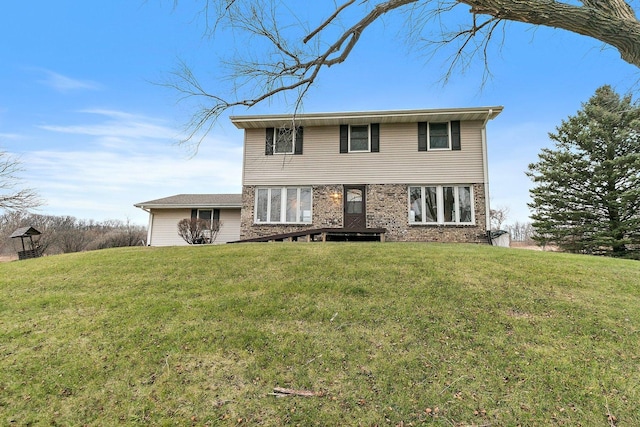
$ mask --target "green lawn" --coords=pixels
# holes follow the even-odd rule
[[[304,426],[373,425],[502,426],[529,425],[640,426],[640,262],[469,245],[377,243],[272,243],[178,248],[126,248],[56,256],[0,264],[0,425],[299,425]],[[275,397],[274,387],[316,392],[316,396]]]

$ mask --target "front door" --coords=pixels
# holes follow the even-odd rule
[[[366,228],[366,190],[365,186],[345,186],[343,199],[344,201],[344,228],[355,229],[362,229]]]

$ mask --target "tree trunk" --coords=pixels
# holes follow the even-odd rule
[[[501,19],[514,21],[562,29],[597,39],[616,48],[623,59],[629,63],[640,67],[640,25],[633,10],[624,0],[583,0],[583,7],[555,1],[510,0],[470,0],[461,2],[471,6],[471,13],[486,14]]]

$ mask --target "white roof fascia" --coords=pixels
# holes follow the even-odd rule
[[[330,125],[373,122],[392,123],[427,121],[436,120],[440,117],[446,117],[453,120],[457,118],[469,120],[485,120],[488,115],[493,120],[502,110],[503,106],[494,106],[492,107],[477,107],[442,109],[406,110],[378,111],[350,112],[322,113],[315,113],[288,115],[264,115],[242,116],[231,116],[230,120],[238,129],[261,128],[280,126],[284,123],[295,121],[303,125]]]

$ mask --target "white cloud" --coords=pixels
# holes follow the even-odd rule
[[[110,110],[94,109],[78,111],[104,120],[97,123],[74,125],[43,125],[39,128],[53,132],[98,137],[103,137],[109,140],[121,138],[130,139],[146,139],[150,138],[154,139],[173,140],[177,139],[177,134],[176,130],[167,126],[162,124],[159,120],[140,115],[136,115],[124,112]]]
[[[240,142],[235,143],[217,136],[209,136],[203,142],[197,155],[192,157],[190,151],[173,143],[176,131],[156,119],[117,111],[103,110],[85,110],[101,119],[98,123],[71,125],[47,125],[40,128],[51,132],[52,140],[64,138],[71,134],[83,137],[83,143],[73,149],[60,149],[50,148],[32,151],[29,156],[29,186],[37,190],[48,204],[40,210],[46,214],[67,215],[96,220],[129,218],[138,223],[146,224],[147,213],[132,206],[136,203],[180,193],[236,193],[241,191],[241,175],[242,147]],[[53,142],[49,147],[70,146]]]
[[[101,90],[103,86],[96,82],[88,80],[82,80],[71,78],[49,70],[41,70],[45,74],[45,78],[39,82],[57,91],[65,93],[70,91],[85,90]]]

